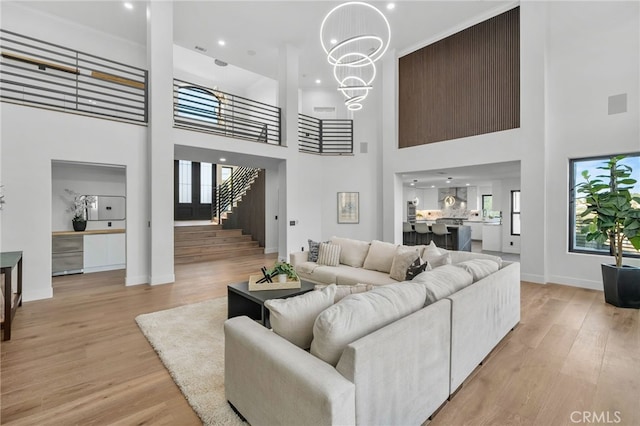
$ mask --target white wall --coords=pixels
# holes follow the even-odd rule
[[[314,107],[335,107],[335,115],[331,118],[340,119],[346,119],[351,118],[344,104],[344,97],[336,89],[328,90],[324,88],[319,88],[315,89],[307,89],[301,90],[301,98],[300,113],[314,117],[323,118],[316,113],[314,113]],[[359,114],[355,112],[354,117],[361,116],[364,111],[364,108]],[[365,102],[369,104],[372,100],[368,98]]]
[[[500,198],[501,200],[502,222],[502,252],[509,253],[520,253],[520,244],[521,236],[511,235],[511,191],[520,190],[520,179],[505,179],[500,182],[501,194]],[[535,229],[528,228],[520,231],[522,233],[536,232]]]
[[[568,253],[568,163],[570,158],[615,154],[640,150],[639,111],[640,14],[638,2],[554,2],[549,5],[549,39],[547,55],[548,129],[547,184],[548,264],[549,272],[548,281],[601,289],[600,263],[613,263],[612,257]],[[608,96],[627,93],[628,112],[608,116]],[[640,265],[639,259],[625,259],[625,264]]]
[[[278,83],[274,80],[266,77],[262,77],[245,88],[245,92],[244,96],[250,99],[271,105],[276,105],[277,99]]]
[[[8,201],[3,211],[2,232],[2,251],[24,251],[24,301],[52,297],[51,280],[52,180],[52,160],[114,164],[126,166],[127,172],[127,285],[148,282],[148,259],[149,255],[147,222],[148,218],[147,203],[146,127],[4,103],[2,107],[2,173],[1,179]]]
[[[73,214],[67,211],[74,198],[64,190],[68,189],[82,195],[93,195],[126,196],[126,169],[123,167],[78,163],[53,162],[51,167],[52,173],[51,210],[52,224],[52,231],[66,231],[73,230],[72,221]],[[126,221],[100,221],[92,220],[87,222],[87,230],[109,229],[108,222],[111,222],[111,229],[118,229],[125,228]]]

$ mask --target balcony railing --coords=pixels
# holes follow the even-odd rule
[[[0,30],[0,48],[2,60],[0,67],[0,99],[4,101],[89,115],[103,118],[123,120],[143,123],[147,123],[147,71],[142,69],[71,49],[51,43],[5,30]]]
[[[299,113],[298,118],[298,131],[299,151],[308,153],[334,155],[353,154],[353,121],[345,119],[320,119]]]
[[[173,97],[174,101],[174,123],[175,127],[217,134],[234,138],[242,139],[277,145],[281,145],[281,131],[280,127],[281,111],[278,107],[217,90],[174,79]]]

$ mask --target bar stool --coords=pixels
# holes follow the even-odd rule
[[[415,235],[416,235],[412,225],[408,222],[403,222],[403,244],[406,245],[415,245]]]
[[[427,223],[415,223],[416,240],[416,244],[429,244],[432,237],[428,234],[432,234]]]
[[[434,223],[431,228],[433,234],[441,237],[444,236],[444,242],[445,240],[444,248],[449,250],[451,249],[448,244],[448,236],[452,234],[448,231],[446,224],[442,223]]]

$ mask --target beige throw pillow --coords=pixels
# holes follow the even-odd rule
[[[334,303],[336,289],[336,285],[333,284],[320,291],[313,291],[297,296],[285,299],[272,299],[265,301],[264,305],[269,309],[271,326],[274,332],[300,348],[307,349],[310,347],[313,336],[313,326],[317,316],[323,311]]]
[[[398,281],[406,281],[407,270],[414,261],[420,257],[418,250],[410,250],[400,247],[398,247],[394,256],[392,260],[392,265],[390,273],[390,277]]]
[[[365,269],[389,273],[391,270],[397,246],[396,244],[389,243],[376,240],[373,240],[370,247],[366,258],[362,267]]]
[[[321,243],[320,245],[317,264],[321,265],[332,266],[339,266],[340,260],[341,246],[329,243]]]
[[[370,243],[366,241],[363,241],[346,238],[334,237],[329,240],[333,244],[339,245],[341,248],[339,263],[342,264],[358,268],[362,268],[369,249]]]

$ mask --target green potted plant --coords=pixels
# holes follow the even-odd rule
[[[268,272],[270,275],[277,274],[280,283],[285,282],[289,279],[296,280],[298,277],[293,266],[290,263],[278,261],[274,265]]]
[[[626,156],[622,155],[613,157],[597,169],[606,171],[608,173],[592,178],[588,171],[583,171],[582,176],[585,180],[577,185],[577,192],[584,195],[586,209],[580,215],[588,220],[586,227],[586,240],[601,243],[609,242],[610,252],[615,257],[615,265],[602,264],[603,283],[606,302],[619,307],[640,308],[640,268],[623,265],[623,243],[626,238],[635,250],[640,250],[640,197],[632,195],[630,191],[638,181],[631,178],[632,168],[619,162]]]

